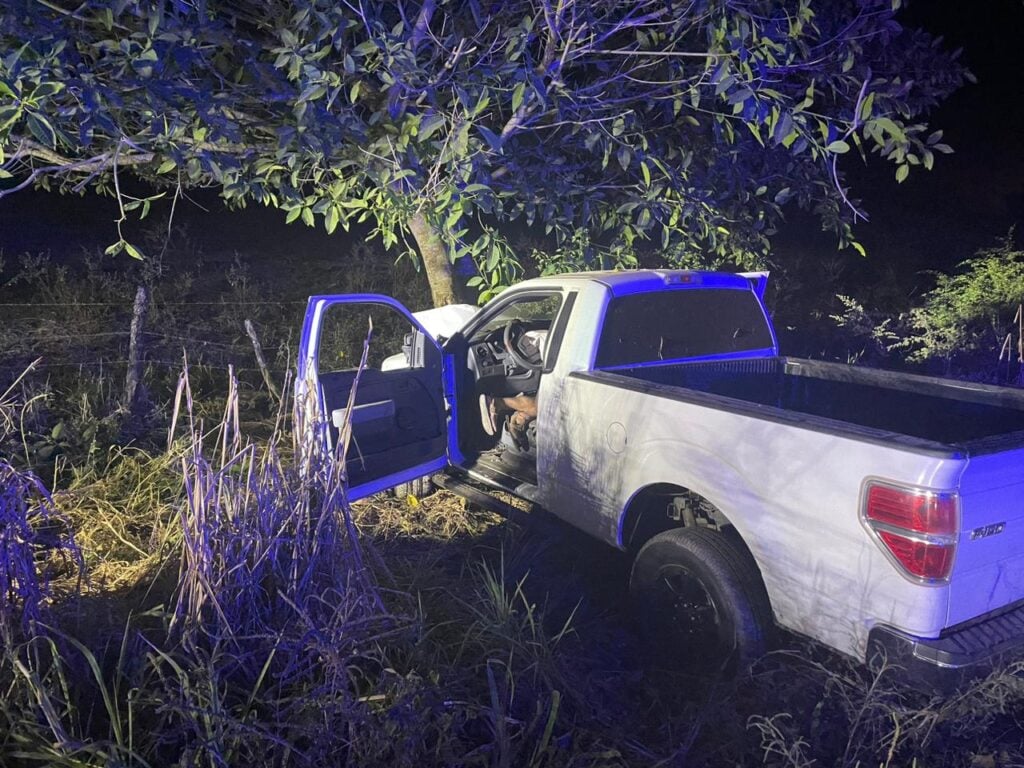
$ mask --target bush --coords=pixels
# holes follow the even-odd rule
[[[1020,314],[1024,296],[1024,252],[1014,247],[1012,231],[994,247],[980,251],[975,256],[960,263],[955,274],[932,272],[936,285],[922,297],[919,304],[896,316],[866,308],[856,299],[843,295],[837,296],[843,312],[830,315],[847,347],[847,362],[900,363],[922,366],[941,374],[976,380],[1004,383],[1020,383],[1021,370],[1018,358],[1024,321]]]
[[[922,305],[911,310],[909,315],[911,334],[900,346],[912,363],[940,359],[948,370],[975,373],[994,379],[999,352],[1008,336],[1020,329],[1013,323],[1024,299],[1024,251],[1014,248],[1012,231],[996,247],[984,250],[960,264],[955,275],[935,273],[936,286],[924,296]]]

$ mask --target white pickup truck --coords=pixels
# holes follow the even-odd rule
[[[502,293],[439,341],[393,299],[375,295],[311,297],[301,340],[298,388],[319,411],[322,439],[329,448],[351,430],[345,462],[352,500],[434,473],[446,487],[485,486],[524,498],[612,546],[635,553],[630,585],[653,629],[680,655],[746,663],[764,651],[776,624],[865,661],[878,650],[921,675],[948,680],[950,671],[975,670],[1024,644],[1024,392],[1003,388],[782,357],[762,299],[765,276],[687,271],[633,271],[565,275],[529,280]],[[536,404],[517,440],[488,424],[488,407],[517,394]],[[376,330],[351,409],[347,407],[370,317]]]

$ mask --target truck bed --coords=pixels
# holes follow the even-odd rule
[[[967,455],[975,455],[1024,446],[1024,392],[1006,388],[809,360],[774,357],[761,359],[651,365],[613,369],[606,373],[645,383],[667,395],[678,389],[726,398],[761,407],[763,417],[779,416],[780,411],[812,428],[831,429],[847,425],[865,437],[891,442],[901,437],[915,447]]]

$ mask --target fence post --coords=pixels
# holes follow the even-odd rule
[[[131,322],[128,361],[123,405],[126,410],[131,411],[139,394],[142,368],[143,338],[145,321],[148,309],[148,293],[144,285],[138,285],[133,307],[133,313]]]
[[[1018,364],[1024,364],[1024,303],[1018,305],[1018,309],[1014,319],[1018,324],[1018,341],[1017,345],[1018,359]]]
[[[273,397],[279,401],[282,399],[279,391],[272,379],[265,361],[261,345],[252,322],[247,318],[244,322],[245,329],[252,343],[257,363],[266,386]]]

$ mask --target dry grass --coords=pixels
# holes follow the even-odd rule
[[[499,516],[474,508],[463,498],[439,489],[427,499],[419,499],[412,496],[397,498],[390,494],[384,494],[353,504],[352,508],[354,520],[362,532],[379,541],[420,539],[433,540],[449,540],[464,537],[478,536],[503,520]]]
[[[90,576],[88,590],[94,592],[116,592],[152,579],[154,573],[180,545],[181,530],[176,517],[181,498],[180,456],[170,453],[154,456],[137,449],[113,449],[102,467],[74,473],[67,489],[55,494],[55,503],[67,516],[86,555]]]

